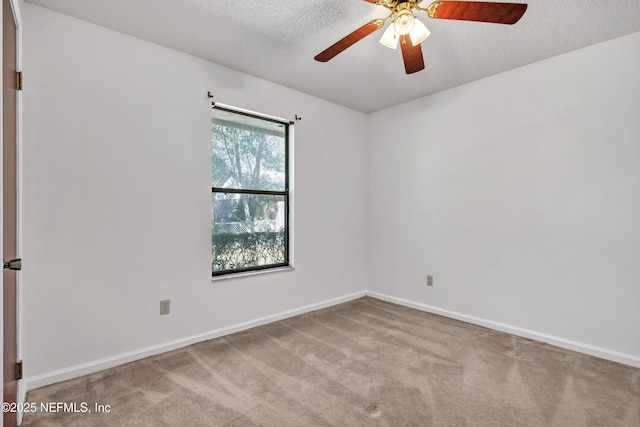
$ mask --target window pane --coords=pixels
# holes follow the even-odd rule
[[[212,270],[214,274],[221,271],[244,269],[282,264],[286,262],[286,209],[285,196],[245,194],[212,193],[212,216],[213,220],[212,229]]]
[[[214,107],[212,123],[212,187],[241,189],[285,191],[285,165],[286,129],[285,124],[215,108]]]

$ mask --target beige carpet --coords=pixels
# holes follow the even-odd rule
[[[22,426],[448,426],[640,426],[640,370],[480,327],[365,297],[357,300],[152,357],[84,377],[28,392],[27,401],[38,404],[49,402],[76,402],[76,409],[81,412],[84,403],[91,412],[26,413]],[[110,406],[110,413],[95,413],[94,403]]]

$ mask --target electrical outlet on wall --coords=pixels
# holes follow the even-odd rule
[[[431,275],[427,275],[426,285],[429,286],[433,286],[433,276]]]
[[[165,315],[170,313],[170,300],[164,300],[160,301],[160,315]]]

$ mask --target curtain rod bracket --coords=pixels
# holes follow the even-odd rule
[[[213,96],[209,90],[207,93],[207,98],[213,98]]]

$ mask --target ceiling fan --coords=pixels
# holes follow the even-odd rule
[[[390,15],[384,19],[375,19],[354,31],[314,57],[319,62],[326,62],[357,42],[382,27],[388,20],[392,22],[382,36],[380,43],[395,50],[400,43],[406,73],[410,74],[424,69],[424,61],[420,43],[426,39],[430,34],[429,30],[413,14],[413,10],[425,12],[430,18],[460,20],[514,25],[524,15],[528,4],[469,1],[435,1],[426,8],[422,8],[418,4],[423,0],[363,0],[368,2],[385,7],[391,11]]]

